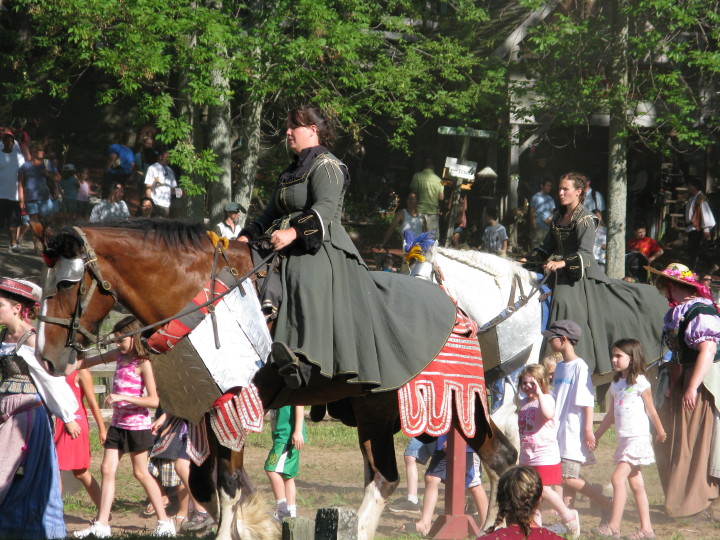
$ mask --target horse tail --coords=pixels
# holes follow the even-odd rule
[[[271,517],[271,510],[264,496],[258,492],[254,492],[244,501],[235,505],[233,512],[231,531],[231,536],[232,540],[277,540],[281,538],[281,534],[276,524]]]

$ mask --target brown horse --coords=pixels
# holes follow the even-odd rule
[[[77,269],[74,280],[60,277],[56,290],[46,291],[38,333],[38,354],[60,375],[75,361],[75,348],[80,349],[79,341],[93,340],[98,326],[117,300],[145,324],[152,324],[178,313],[209,278],[213,263],[213,248],[202,226],[166,220],[138,220],[119,224],[100,224],[65,230],[46,239],[45,255],[50,261],[62,257],[65,263]],[[360,385],[323,377],[315,368],[307,386],[290,392],[273,364],[266,364],[255,376],[254,381],[264,405],[318,405],[340,401],[346,404],[344,421],[357,426],[360,445],[365,464],[365,496],[358,516],[359,538],[372,539],[385,503],[398,484],[399,476],[394,452],[393,435],[400,429],[397,391],[374,393]],[[212,455],[200,468],[193,465],[190,476],[191,490],[201,504],[206,505],[220,524],[217,537],[229,538],[232,507],[239,498],[244,486],[243,455],[220,446],[208,428]],[[478,403],[476,417],[477,435],[466,441],[483,461],[492,483],[491,501],[495,501],[494,482],[516,460],[516,451],[499,430],[485,421],[482,405]],[[233,242],[227,253],[231,263],[242,276],[253,268],[247,245]],[[217,466],[217,487],[213,481],[212,470]]]

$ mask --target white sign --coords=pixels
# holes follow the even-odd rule
[[[470,161],[458,162],[458,159],[453,157],[446,158],[445,167],[449,176],[471,180],[475,179],[475,173],[477,169],[477,162]]]

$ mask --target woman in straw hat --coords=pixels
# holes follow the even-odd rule
[[[668,434],[667,441],[656,446],[658,470],[665,494],[665,505],[667,514],[674,517],[693,515],[705,511],[718,495],[718,483],[720,479],[720,441],[715,419],[718,415],[717,403],[720,398],[720,365],[714,362],[720,337],[720,315],[709,291],[686,266],[672,262],[665,270],[659,271],[649,267],[644,267],[655,275],[655,285],[666,297],[671,307],[664,319],[663,338],[673,352],[673,359],[662,374],[668,382],[668,396],[657,410]]]
[[[3,451],[0,469],[0,538],[21,538],[30,539],[63,538],[66,533],[63,515],[63,505],[60,493],[58,464],[49,419],[44,405],[64,422],[66,431],[73,437],[79,436],[80,428],[75,419],[77,404],[71,390],[62,377],[53,377],[41,366],[35,356],[35,335],[29,319],[34,318],[40,297],[40,288],[29,281],[0,277],[0,324],[5,327],[0,333],[0,447]]]
[[[609,352],[614,342],[630,335],[642,343],[645,356],[650,362],[661,355],[660,334],[662,318],[667,308],[663,299],[650,285],[634,284],[609,278],[599,266],[593,254],[598,218],[583,206],[585,194],[586,178],[578,172],[568,172],[560,177],[558,195],[561,206],[553,216],[548,233],[543,243],[532,251],[527,260],[543,264],[545,272],[555,272],[553,299],[549,322],[566,319],[572,320],[580,326],[583,336],[574,350],[588,365],[592,373],[606,373],[612,370]]]

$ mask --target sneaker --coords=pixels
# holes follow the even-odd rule
[[[181,529],[183,531],[204,531],[208,529],[213,525],[214,521],[212,517],[206,512],[195,512],[192,518],[188,521],[186,521],[182,524]]]
[[[407,499],[406,499],[392,503],[388,507],[389,510],[394,513],[421,513],[422,508],[419,502],[414,503]]]
[[[169,519],[165,521],[158,520],[156,527],[153,532],[151,536],[162,537],[176,537],[176,532],[173,520]]]
[[[93,536],[97,538],[109,538],[112,536],[111,529],[109,525],[103,525],[96,521],[91,524],[91,526],[73,533],[73,536],[77,538],[85,538],[89,536]]]
[[[579,515],[577,510],[573,510],[574,518],[564,524],[567,529],[568,533],[574,538],[579,538],[581,530],[580,525]]]
[[[20,247],[16,244],[17,245],[13,245],[9,246],[9,251],[15,253],[19,253],[20,251]]]
[[[561,523],[557,523],[557,524],[545,526],[546,529],[554,533],[562,536],[563,535],[567,534],[568,532],[567,528],[562,524]]]
[[[289,512],[285,513],[286,512],[280,512],[279,510],[275,509],[271,515],[272,520],[273,520],[279,524],[283,524],[282,523],[285,518],[290,518],[291,516]]]

